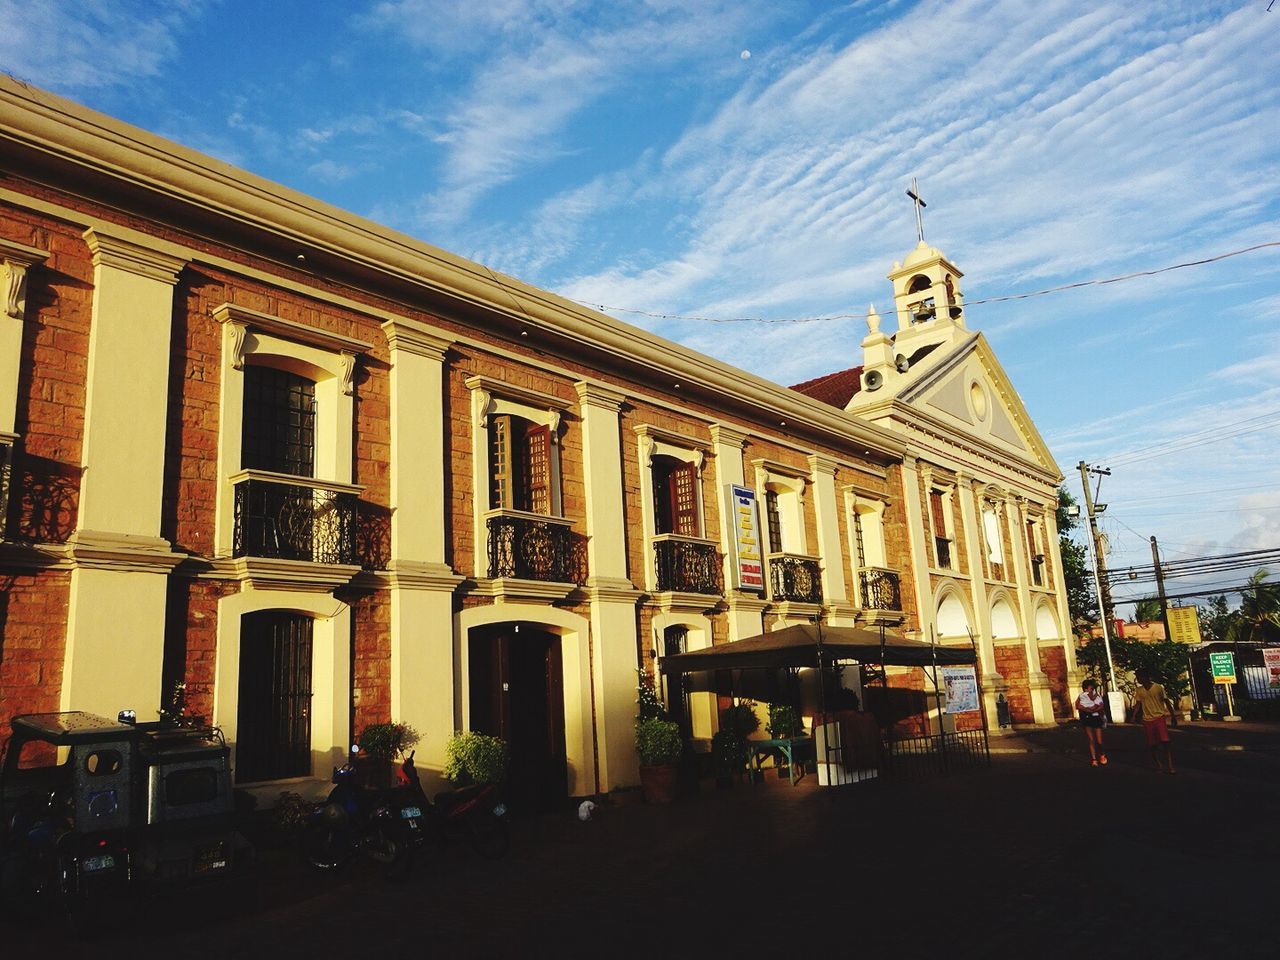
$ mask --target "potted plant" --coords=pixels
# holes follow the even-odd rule
[[[505,778],[508,760],[508,748],[506,742],[499,738],[475,732],[455,732],[446,745],[446,761],[443,771],[443,776],[458,786],[489,783],[500,783]]]
[[[785,704],[769,704],[769,710],[767,728],[770,738],[775,740],[790,739],[798,735],[801,728],[799,717],[792,706]],[[784,756],[780,753],[775,759],[775,765],[779,779],[790,779],[790,770]]]
[[[357,758],[364,765],[366,782],[376,787],[389,787],[394,779],[394,768],[396,761],[401,759],[420,741],[420,735],[411,725],[399,722],[384,722],[367,725],[357,738],[358,753]]]
[[[636,748],[640,763],[640,776],[642,791],[645,801],[652,804],[671,802],[675,796],[679,761],[683,752],[683,742],[677,723],[655,717],[637,720],[635,727]]]
[[[746,739],[731,728],[723,728],[712,735],[711,750],[717,786],[723,788],[731,787],[736,777],[746,768]]]

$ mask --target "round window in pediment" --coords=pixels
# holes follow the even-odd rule
[[[979,421],[985,421],[988,413],[988,401],[986,392],[982,385],[976,381],[971,383],[969,390],[971,406]]]

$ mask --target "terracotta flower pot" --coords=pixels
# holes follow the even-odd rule
[[[640,766],[642,794],[646,804],[670,803],[675,799],[678,768],[675,764],[655,766]]]

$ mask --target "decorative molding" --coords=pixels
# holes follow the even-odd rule
[[[709,428],[713,444],[731,446],[741,449],[745,446],[748,434],[720,423],[712,423]]]
[[[230,356],[233,369],[240,370],[244,369],[247,342],[248,326],[243,322],[231,322],[226,325],[226,329],[230,338]]]
[[[447,564],[396,559],[391,561],[386,570],[378,572],[377,577],[380,583],[391,589],[397,589],[452,593],[466,578],[453,572]]]
[[[232,485],[245,480],[251,480],[305,487],[337,493],[346,493],[356,495],[363,493],[366,487],[362,485],[323,480],[312,477],[303,477],[250,468],[244,468],[229,475],[227,479]]]
[[[614,602],[621,602],[636,605],[645,595],[644,591],[637,589],[628,579],[616,578],[589,577],[583,591],[591,603]]]
[[[622,393],[597,383],[583,380],[574,384],[581,405],[597,407],[617,412],[626,400],[626,396]]]
[[[833,476],[839,464],[833,459],[821,454],[810,454],[807,459],[811,473],[815,479],[819,475],[831,475]]]
[[[167,574],[187,558],[188,554],[174,552],[169,541],[156,537],[135,536],[98,531],[77,530],[66,545],[66,555],[75,567],[111,570],[121,572],[135,572]]]
[[[556,396],[527,388],[507,383],[501,380],[481,375],[472,375],[463,382],[469,390],[480,391],[485,394],[512,400],[550,412],[564,411],[571,403]]]
[[[656,604],[662,612],[667,613],[674,611],[695,611],[703,613],[717,612],[725,608],[724,600],[721,596],[671,591],[657,591],[650,594],[646,602]]]
[[[220,323],[240,324],[288,340],[309,345],[338,354],[366,354],[373,348],[371,343],[348,337],[304,324],[280,318],[231,303],[226,302],[212,309],[212,316]]]
[[[178,275],[188,261],[101,231],[92,227],[84,231],[82,235],[90,250],[92,262],[95,268],[105,266],[131,273],[172,286],[176,284]]]
[[[481,578],[477,577],[470,582],[475,584],[467,592],[472,595],[483,597],[492,597],[499,603],[510,601],[556,602],[566,599],[579,587],[575,584],[567,582],[541,581],[511,577],[495,578]]]
[[[738,613],[742,612],[754,614],[761,614],[771,606],[771,602],[757,594],[734,590],[726,598],[728,610],[733,613]]]
[[[811,474],[803,468],[795,467],[775,461],[761,458],[757,458],[750,461],[756,472],[765,474],[767,477],[800,481],[805,484],[811,481]]]
[[[776,614],[781,617],[789,619],[796,619],[811,620],[823,613],[824,607],[822,603],[812,603],[793,601],[783,601],[770,604],[769,612]]]
[[[413,320],[405,318],[384,321],[381,325],[392,353],[403,352],[443,362],[448,351],[457,341],[445,332],[436,330]]]
[[[0,255],[5,273],[4,280],[4,311],[8,316],[21,321],[25,316],[28,269],[35,264],[44,262],[49,256],[48,251],[0,239]]]
[[[343,352],[339,355],[340,381],[342,393],[347,396],[354,396],[355,354],[348,352]]]
[[[303,561],[256,557],[232,558],[227,565],[233,578],[254,589],[297,590],[307,592],[330,592],[345,585],[362,572],[358,565],[326,564]]]
[[[74,568],[74,564],[70,558],[67,543],[28,543],[0,540],[0,563],[7,569],[69,571]]]
[[[865,501],[882,504],[888,506],[894,502],[894,497],[888,493],[854,483],[841,484],[841,492],[847,496],[852,495],[856,500],[860,499]]]

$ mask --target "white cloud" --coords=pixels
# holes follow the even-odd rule
[[[156,76],[178,53],[178,40],[189,24],[210,5],[202,0],[79,0],[73,4],[53,0],[0,0],[0,21],[6,25],[0,33],[0,63],[6,71],[47,88],[65,92],[118,85]]]

